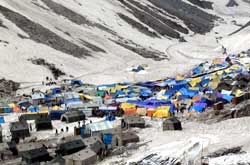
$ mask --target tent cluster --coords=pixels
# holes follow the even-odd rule
[[[97,86],[89,84],[85,84],[80,80],[63,81],[58,87],[52,88],[46,92],[32,91],[32,95],[27,98],[21,97],[17,101],[0,103],[0,112],[5,113],[10,113],[23,111],[27,113],[50,113],[53,119],[60,119],[61,116],[68,111],[77,109],[84,112],[86,116],[112,116],[114,115],[119,116],[123,114],[133,114],[146,115],[152,117],[169,117],[177,112],[201,112],[219,102],[229,103],[235,98],[241,96],[246,90],[250,78],[249,73],[250,61],[247,53],[241,53],[236,55],[232,54],[224,58],[217,58],[210,63],[206,62],[194,67],[191,71],[189,75],[184,76],[178,75],[174,78],[170,78],[156,81],[152,81],[133,83],[125,82],[127,83],[102,84]]]

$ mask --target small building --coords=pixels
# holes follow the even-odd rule
[[[35,120],[42,118],[48,118],[48,113],[25,113],[27,114],[23,114],[19,117],[19,121]]]
[[[176,118],[174,117],[170,117],[172,118],[169,118],[163,121],[162,125],[163,129],[163,131],[170,130],[182,130],[182,126],[180,121]]]
[[[64,156],[65,161],[65,165],[92,165],[96,163],[97,159],[97,154],[93,151],[90,149],[86,148],[86,149],[80,151],[74,154],[66,156]]]
[[[37,130],[38,131],[42,130],[46,130],[53,129],[52,123],[50,118],[48,117],[42,117],[35,120],[36,131]]]
[[[121,134],[117,134],[119,135],[115,136],[118,146],[124,146],[128,144],[129,143],[136,143],[140,141],[139,136],[137,135],[133,132],[124,132]]]
[[[82,141],[81,139],[77,139],[70,141],[60,144],[59,149],[55,152],[59,155],[62,155],[63,156],[72,154],[77,152],[86,148],[86,146]]]
[[[76,110],[72,110],[72,111],[67,112],[62,115],[61,117],[61,121],[64,122],[69,123],[74,122],[81,121],[86,119],[85,114],[81,111]]]
[[[26,152],[32,150],[36,149],[40,149],[43,148],[43,144],[42,143],[34,142],[32,143],[26,143],[18,144],[16,147],[18,155],[20,155],[20,156]]]
[[[125,115],[121,121],[121,124],[122,128],[128,128],[132,127],[145,128],[145,121],[141,116],[137,115]]]
[[[95,136],[93,136],[91,137],[82,139],[83,143],[88,147],[86,148],[89,148],[93,151],[98,155],[102,153],[105,149],[105,146],[99,137]]]
[[[92,136],[99,136],[101,132],[105,130],[112,129],[113,127],[110,121],[102,121],[100,122],[90,123],[86,125],[86,134],[90,134]]]
[[[42,92],[35,92],[35,93],[31,95],[32,100],[32,104],[36,106],[37,105],[43,104],[45,101],[45,94]]]
[[[61,156],[59,155],[57,156],[49,162],[45,164],[48,165],[65,165],[65,159]]]
[[[21,122],[14,122],[10,124],[10,130],[12,137],[12,139],[16,140],[20,140],[18,139],[28,137],[30,136],[29,128],[27,122],[23,122],[25,121]]]
[[[34,164],[39,162],[43,162],[50,161],[51,158],[50,157],[48,151],[44,148],[38,148],[40,149],[35,149],[27,151],[22,154],[22,161],[23,161],[27,164]]]

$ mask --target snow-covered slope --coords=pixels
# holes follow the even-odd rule
[[[232,21],[236,19],[238,24],[244,24],[248,22],[247,18],[250,14],[250,5],[243,1],[239,1],[239,7],[226,7],[228,0],[213,0],[213,10],[204,8],[193,1],[187,0],[139,0],[93,0],[89,1],[73,0],[0,0],[0,75],[5,78],[20,82],[32,82],[43,81],[46,76],[53,77],[52,73],[47,67],[33,64],[31,59],[41,58],[46,60],[47,63],[52,64],[66,74],[63,78],[80,78],[92,83],[127,81],[136,81],[153,79],[157,79],[185,72],[194,65],[206,60],[210,60],[221,55],[220,44],[216,41],[216,37],[225,36],[238,29],[238,25],[233,24]],[[149,67],[144,74],[140,74],[128,73],[127,68],[138,64],[148,64]],[[179,38],[183,38],[188,42],[179,42]]]

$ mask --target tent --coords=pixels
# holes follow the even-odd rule
[[[157,110],[153,115],[153,117],[162,118],[166,118],[170,117],[170,113],[169,110],[168,110],[160,109],[162,110]]]
[[[28,110],[30,112],[37,112],[41,109],[37,106],[31,106],[33,107],[29,107]]]
[[[70,85],[72,86],[76,85],[81,86],[83,85],[83,82],[80,80],[71,80]]]
[[[7,105],[13,109],[13,112],[17,112],[21,110],[18,106],[13,103]]]
[[[4,117],[2,116],[0,116],[0,124],[6,123],[5,122]]]
[[[51,89],[52,95],[56,94],[61,92],[61,87],[56,87]]]

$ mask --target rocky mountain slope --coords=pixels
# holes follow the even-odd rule
[[[20,82],[35,82],[44,80],[46,76],[53,77],[53,72],[48,66],[35,64],[31,59],[44,59],[47,63],[64,73],[54,78],[80,78],[92,83],[126,81],[138,81],[146,79],[156,79],[184,72],[192,66],[205,60],[209,60],[221,55],[220,44],[217,39],[222,37],[227,39],[229,34],[240,28],[249,21],[250,7],[248,0],[237,1],[238,6],[228,7],[228,0],[213,1],[187,0],[98,0],[85,1],[77,0],[0,0],[0,75],[5,78]],[[138,64],[148,64],[147,76],[139,74],[128,73],[127,68]],[[237,35],[233,34],[229,38]]]

